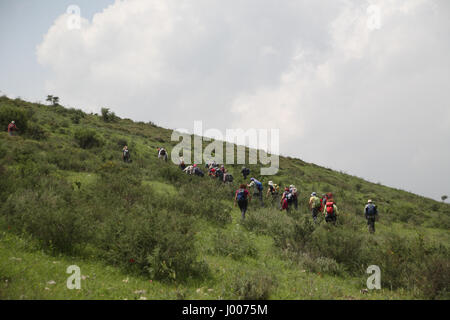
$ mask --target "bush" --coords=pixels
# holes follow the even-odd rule
[[[239,299],[246,300],[267,300],[270,298],[270,294],[275,284],[275,279],[268,274],[260,271],[255,271],[257,272],[240,273],[236,276],[233,282],[232,287],[232,291],[237,295]]]
[[[90,227],[92,224],[83,213],[73,201],[71,187],[66,183],[49,179],[41,179],[39,191],[27,190],[18,190],[8,198],[2,211],[6,218],[9,225],[18,232],[25,232],[30,234],[41,242],[44,248],[55,250],[59,252],[71,253],[77,244],[86,243],[90,237]],[[67,206],[68,202],[74,204],[71,206]]]
[[[318,273],[319,272],[323,274],[338,275],[342,275],[344,272],[342,266],[337,263],[334,259],[326,257],[319,257],[315,259],[310,258],[308,255],[304,255],[302,260],[302,264],[305,268],[314,273]]]
[[[84,149],[88,149],[101,146],[101,141],[97,136],[95,132],[95,131],[87,129],[80,129],[76,131],[74,136],[76,140],[80,147]]]
[[[2,106],[0,109],[0,127],[2,131],[6,131],[8,126],[12,122],[10,121],[15,121],[16,125],[21,132],[27,132],[28,120],[29,118],[26,111],[20,108],[16,107],[6,106]]]
[[[182,279],[188,276],[197,276],[205,273],[205,265],[196,261],[197,254],[194,244],[194,227],[192,218],[168,212],[128,213],[117,211],[107,219],[100,229],[99,245],[103,250],[104,256],[109,262],[148,276],[153,279],[176,280]]]
[[[220,255],[229,256],[234,259],[240,259],[246,256],[256,257],[258,252],[254,244],[255,239],[248,235],[238,228],[234,228],[231,233],[232,234],[221,231],[217,232],[213,238],[214,248],[214,252]]]
[[[101,111],[102,118],[104,122],[113,122],[117,120],[117,118],[114,112],[110,111],[110,109],[108,108],[102,108]]]
[[[29,122],[27,130],[27,135],[36,140],[45,140],[48,136],[48,135],[44,128],[38,124],[37,124],[33,122]]]

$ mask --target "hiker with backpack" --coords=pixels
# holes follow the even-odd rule
[[[317,217],[320,211],[321,206],[321,202],[319,198],[317,196],[316,192],[313,192],[311,195],[309,202],[309,207],[311,211],[312,216],[315,224],[316,222],[317,224]]]
[[[200,169],[196,164],[194,164],[193,169],[193,174],[198,176],[203,177],[204,175],[203,171],[201,170]]]
[[[251,195],[247,189],[247,187],[245,184],[241,184],[239,188],[236,192],[235,197],[234,206],[236,206],[236,202],[238,204],[241,211],[242,217],[242,219],[245,219],[245,215],[248,207],[248,204],[251,200]]]
[[[161,148],[163,147],[159,148],[158,149],[158,159],[163,159],[166,163],[168,160],[168,154],[167,150],[164,149],[166,148]]]
[[[194,171],[194,169],[196,166],[196,164],[192,165],[190,165],[186,167],[183,171],[187,174],[192,175]]]
[[[123,161],[127,163],[131,162],[130,157],[130,153],[128,147],[125,145],[123,149],[122,154]]]
[[[182,157],[180,157],[179,164],[180,169],[183,170],[186,168],[186,163],[185,165],[184,158]]]
[[[298,191],[295,185],[290,185],[289,189],[292,195],[293,199],[292,201],[294,205],[295,210],[299,209],[298,208]]]
[[[325,220],[327,223],[332,222],[330,223],[336,224],[338,211],[337,208],[337,207],[333,199],[332,198],[328,198],[324,208],[324,210],[323,212],[325,216]]]
[[[16,121],[11,121],[11,123],[9,124],[7,129],[8,131],[9,136],[13,136],[15,135],[15,131],[18,131],[19,130],[16,125],[15,122]]]
[[[378,219],[378,213],[377,206],[371,201],[373,200],[368,200],[368,202],[364,209],[365,215],[366,220],[367,218],[368,229],[370,233],[375,233],[375,223]]]
[[[243,167],[241,171],[242,174],[244,178],[244,180],[246,180],[248,175],[250,174],[250,169],[245,167]]]
[[[289,189],[289,187],[286,187],[284,193],[283,191],[282,197],[280,203],[280,207],[281,205],[280,211],[284,210],[285,209],[288,213],[291,205],[293,201],[293,196]]]
[[[272,204],[272,206],[275,202],[277,204],[278,208],[280,208],[279,201],[278,202],[279,192],[279,186],[271,181],[269,181],[268,184],[268,190],[266,194],[266,198],[270,196],[270,200]]]
[[[258,197],[260,200],[261,207],[263,207],[263,200],[262,195],[263,191],[263,187],[262,183],[254,178],[249,179],[251,180],[250,184],[248,185],[249,189],[250,187],[254,187],[254,195],[258,196]]]

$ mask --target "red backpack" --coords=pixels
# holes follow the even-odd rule
[[[326,202],[326,210],[328,215],[333,215],[334,213],[334,202],[330,201],[328,202]]]

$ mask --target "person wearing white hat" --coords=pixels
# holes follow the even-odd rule
[[[378,220],[378,212],[377,207],[373,202],[373,201],[369,199],[366,206],[365,207],[364,211],[368,226],[368,229],[370,233],[374,233],[375,231],[375,221]]]
[[[11,137],[12,136],[14,135],[14,131],[18,130],[17,125],[16,127],[15,121],[11,121],[11,122],[8,126],[8,133]]]

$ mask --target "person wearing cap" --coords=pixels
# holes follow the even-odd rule
[[[17,131],[18,129],[15,123],[15,121],[11,121],[11,122],[8,126],[8,133],[11,137],[12,136],[14,135],[14,131]]]
[[[309,207],[311,211],[312,216],[315,223],[317,223],[317,217],[319,213],[320,205],[320,200],[317,196],[317,193],[315,192],[314,191],[311,195],[309,202]]]
[[[260,200],[261,207],[263,207],[264,206],[263,201],[263,187],[262,183],[254,178],[249,179],[251,180],[250,184],[248,184],[248,187],[254,187],[254,195],[258,197]]]
[[[378,220],[378,212],[377,207],[373,202],[373,201],[369,199],[366,206],[365,207],[364,211],[365,213],[365,217],[367,221],[368,227],[368,229],[370,233],[374,233],[375,231],[375,221]]]

